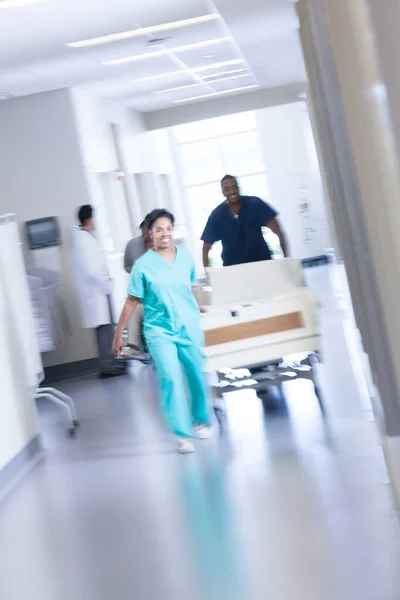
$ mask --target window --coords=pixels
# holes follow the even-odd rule
[[[195,235],[197,242],[195,259],[199,277],[204,273],[201,252],[202,245],[200,238],[208,217],[214,208],[223,201],[220,182],[223,176],[228,173],[239,178],[242,194],[247,195],[256,195],[267,201],[269,197],[268,182],[257,126],[256,113],[251,111],[178,126],[171,129],[178,147],[178,159],[192,218],[191,228]],[[210,254],[210,265],[221,266],[221,244],[215,244]],[[265,237],[273,250],[280,247],[271,231],[265,230]]]
[[[212,122],[214,120],[209,120],[205,121],[200,121],[179,126],[173,128],[173,132],[176,139],[178,143],[186,143],[194,141],[198,141],[204,139],[212,138],[216,136],[216,132]]]
[[[180,158],[185,185],[188,186],[202,184],[206,182],[212,182],[218,180],[223,169],[223,165],[222,158],[218,144],[215,139],[196,142],[191,142],[181,146]]]
[[[223,136],[219,139],[222,153],[222,161],[228,169],[228,172],[237,176],[247,175],[251,173],[256,173],[263,172],[265,169],[257,131],[250,131],[226,136]]]

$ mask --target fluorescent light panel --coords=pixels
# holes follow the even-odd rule
[[[185,70],[169,72],[159,74],[145,77],[133,80],[134,83],[140,83],[154,80],[164,78],[172,77],[178,75],[182,75],[194,73],[200,73],[216,69],[227,66],[231,66],[245,63],[244,59],[235,59],[233,60],[225,61],[212,64],[204,66],[189,68]],[[215,76],[218,74],[208,75],[211,76]]]
[[[164,32],[170,30],[183,28],[195,25],[203,24],[217,19],[220,17],[216,14],[209,14],[203,16],[147,27],[142,27],[132,30],[103,36],[69,43],[67,45],[70,47],[77,48],[90,47],[115,42],[122,41],[151,34]]]
[[[216,78],[227,75],[231,75],[241,73],[248,72],[246,73],[250,74],[250,72],[247,68],[243,69],[235,69],[231,70],[221,71],[217,73],[207,75],[203,75],[202,78],[204,81],[211,82]]]
[[[257,88],[259,87],[258,84],[251,84],[253,85],[244,86],[227,90],[201,95],[183,99],[175,100],[172,102],[177,103],[183,103],[191,101],[200,100],[208,98],[226,95],[236,92],[244,91]]]
[[[205,47],[212,46],[227,42],[232,40],[233,37],[227,36],[225,37],[217,38],[213,39],[172,48],[164,48],[157,51],[122,58],[103,62],[104,65],[111,66],[129,63],[153,58],[168,55],[184,52]]]
[[[246,61],[243,59],[233,59],[232,60],[224,61],[196,67],[188,69],[197,73],[205,72],[209,70],[212,70],[220,68],[226,66],[231,66],[241,64],[242,64]]]
[[[229,77],[223,77],[219,79],[216,79],[211,82],[204,81],[196,83],[171,88],[163,90],[152,92],[156,94],[161,94],[168,93],[181,90],[186,89],[207,85],[210,83],[216,83],[241,78],[249,76],[250,73],[246,73],[244,74],[231,76]]]

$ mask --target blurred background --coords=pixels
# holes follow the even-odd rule
[[[117,0],[0,0],[0,498],[0,597],[15,599],[117,598],[265,598],[354,598],[389,600],[399,598],[400,534],[396,502],[400,492],[400,400],[398,290],[400,278],[399,209],[400,81],[395,63],[400,37],[400,2],[396,0],[248,0],[137,1]],[[306,285],[317,298],[322,360],[317,369],[327,414],[321,415],[311,383],[303,380],[284,383],[284,398],[260,398],[253,389],[225,393],[224,419],[215,441],[184,464],[171,452],[169,438],[159,423],[155,375],[151,368],[135,362],[125,380],[99,382],[94,373],[98,353],[92,329],[82,329],[75,290],[76,274],[70,259],[69,240],[79,206],[90,203],[95,209],[96,233],[112,283],[113,311],[118,316],[125,298],[128,276],[122,265],[127,242],[139,236],[144,216],[155,207],[166,207],[176,216],[176,234],[194,256],[198,280],[205,280],[200,238],[210,212],[222,202],[220,179],[227,174],[237,177],[243,194],[262,198],[277,211],[293,257],[300,262]],[[64,437],[62,413],[34,394],[50,384],[74,399],[82,426],[76,441]],[[283,258],[278,238],[266,227],[263,232],[276,260]],[[220,243],[210,251],[211,267],[222,267]],[[49,244],[34,246],[42,234]]]

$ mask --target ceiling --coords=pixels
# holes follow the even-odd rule
[[[297,31],[298,25],[293,3],[287,0],[216,0],[213,4],[204,0],[26,0],[0,0],[0,97],[19,96],[73,86],[81,86],[103,97],[118,101],[145,113],[206,100],[304,81],[306,77]],[[84,47],[71,47],[66,44],[108,35],[182,21],[191,19],[188,26],[177,25],[164,31],[151,30],[135,37]],[[207,15],[213,15],[203,22],[191,20]]]

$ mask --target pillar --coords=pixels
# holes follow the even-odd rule
[[[400,42],[394,26],[385,30],[385,19],[379,11],[384,12],[391,3],[393,8],[399,3],[370,0],[299,0],[298,5],[301,37],[307,65],[318,127],[330,184],[332,206],[348,275],[358,325],[374,371],[384,414],[383,433],[385,451],[392,480],[400,498],[400,371],[396,369],[397,358],[400,354],[400,320],[398,316],[398,300],[400,289],[400,241],[399,237],[400,215],[399,205],[400,189],[398,147],[391,108],[395,109],[395,101],[388,101],[389,79],[397,77],[393,65],[382,65],[382,56]],[[393,38],[379,44],[376,35],[378,28],[383,35]]]

